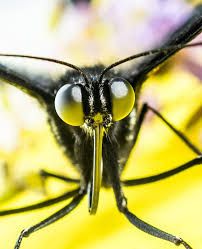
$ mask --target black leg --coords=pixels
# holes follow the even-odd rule
[[[116,201],[120,212],[124,214],[127,219],[135,226],[139,229],[151,235],[159,238],[165,240],[169,241],[175,244],[176,245],[182,245],[187,249],[192,249],[192,247],[187,244],[184,240],[179,237],[173,235],[159,229],[147,223],[139,218],[128,210],[126,197],[125,198],[120,186],[117,181],[115,185],[113,187],[115,194]]]
[[[122,182],[124,186],[133,186],[150,183],[158,181],[169,177],[179,173],[185,170],[197,165],[202,164],[202,156],[200,156],[180,166],[162,173],[154,175],[147,177],[139,178],[135,179],[123,180]]]
[[[61,195],[57,197],[53,198],[40,202],[30,205],[18,208],[6,210],[0,210],[0,216],[4,216],[14,214],[30,211],[46,207],[50,206],[73,197],[79,193],[80,189],[81,188],[77,188],[77,189],[70,191],[67,192],[62,195]]]
[[[198,155],[202,155],[202,153],[196,146],[192,144],[189,140],[182,132],[178,130],[169,122],[156,110],[148,105],[147,104],[147,108],[150,110],[160,118],[179,138],[181,138],[182,141],[194,152]]]
[[[191,249],[193,248],[184,241],[184,240],[179,237],[173,235],[163,231],[147,223],[140,219],[132,213],[129,211],[127,207],[122,208],[122,212],[131,223],[138,228],[143,231],[151,235],[171,242],[175,244],[176,245],[181,245],[181,244],[187,249]]]
[[[67,205],[63,208],[58,211],[47,218],[40,222],[35,225],[23,230],[20,235],[15,245],[14,249],[19,249],[21,245],[22,239],[25,237],[27,237],[34,232],[45,227],[62,218],[76,208],[83,198],[85,194],[85,192],[81,192],[83,193],[80,193]]]
[[[118,208],[121,213],[123,213],[126,218],[135,226],[141,230],[151,235],[159,238],[165,240],[169,241],[175,244],[176,245],[182,245],[187,249],[192,249],[184,240],[178,237],[163,231],[145,222],[130,212],[127,206],[127,199],[126,199],[122,190],[119,173],[117,169],[117,163],[116,161],[112,161],[108,166],[109,166],[109,174],[112,186],[114,192],[117,205]]]
[[[43,180],[44,180],[50,177],[65,181],[65,182],[74,183],[80,183],[80,180],[79,179],[75,179],[63,176],[64,175],[60,175],[48,172],[49,171],[41,170],[39,173],[42,179]]]
[[[149,183],[161,180],[176,174],[194,166],[201,164],[202,164],[202,152],[187,139],[184,134],[179,131],[172,125],[157,111],[145,103],[142,108],[139,115],[136,126],[135,135],[136,133],[135,140],[136,142],[138,135],[146,114],[149,110],[153,112],[155,114],[169,127],[170,127],[173,132],[180,138],[181,138],[184,143],[194,152],[198,155],[200,155],[198,157],[184,164],[173,169],[159,174],[141,178],[135,179],[126,180],[122,181],[123,185],[128,186],[132,186]]]
[[[198,155],[202,155],[202,153],[196,146],[192,144],[189,140],[182,132],[178,130],[169,122],[156,110],[148,105],[149,104],[145,103],[142,108],[139,115],[136,126],[135,135],[136,133],[135,140],[135,142],[139,134],[139,132],[145,117],[147,112],[150,110],[151,111],[156,115],[172,130],[191,150]]]

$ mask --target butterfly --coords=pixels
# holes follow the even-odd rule
[[[202,43],[187,44],[202,31],[202,5],[198,5],[186,21],[174,32],[166,38],[161,47],[137,54],[118,61],[106,67],[102,65],[81,68],[76,65],[54,59],[34,56],[10,54],[0,54],[0,79],[1,79],[25,92],[36,99],[44,109],[48,117],[48,122],[55,138],[67,157],[71,160],[80,173],[80,179],[74,179],[41,170],[41,176],[46,179],[50,177],[77,184],[77,188],[63,194],[58,197],[20,208],[0,211],[1,216],[33,210],[52,205],[61,201],[72,198],[69,204],[42,221],[22,231],[15,245],[15,249],[19,249],[23,239],[38,230],[43,228],[67,215],[76,208],[84,197],[88,194],[88,207],[90,215],[96,214],[99,201],[99,194],[101,186],[113,189],[118,209],[134,226],[151,235],[171,242],[177,245],[182,245],[187,249],[191,249],[190,245],[181,238],[159,229],[140,219],[128,209],[127,200],[124,194],[123,186],[131,186],[153,182],[169,177],[189,168],[202,163],[202,157],[201,152],[183,133],[178,130],[164,117],[155,109],[145,102],[141,107],[139,101],[143,84],[152,72],[170,57],[181,49],[202,45]],[[143,122],[146,115],[150,111],[156,115],[196,154],[195,158],[173,169],[159,174],[137,179],[121,180],[121,175],[130,153],[136,142]],[[18,65],[18,61],[23,60],[26,65],[39,63],[43,61],[65,68],[64,73],[57,77],[52,77],[48,74],[33,73]],[[128,70],[113,70],[122,64],[140,57],[145,57],[138,65],[130,65]]]

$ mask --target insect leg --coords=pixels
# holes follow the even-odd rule
[[[201,155],[202,153],[193,143],[189,141],[189,140],[182,132],[178,130],[169,122],[156,110],[150,106],[146,103],[144,103],[138,118],[136,128],[135,134],[136,134],[135,140],[137,139],[139,132],[143,122],[146,115],[149,110],[153,112],[156,115],[172,130],[191,150],[198,155]]]
[[[12,209],[4,210],[0,210],[0,216],[4,216],[14,214],[30,211],[46,207],[50,206],[73,197],[79,193],[80,189],[81,188],[77,188],[77,189],[70,191],[67,192],[62,195],[61,195],[57,197],[53,198],[40,202],[30,205],[22,207]]]
[[[133,179],[125,180],[122,181],[123,185],[126,186],[133,186],[150,183],[158,181],[169,177],[179,173],[185,170],[197,165],[202,164],[202,156],[200,156],[182,165],[175,168],[162,173],[146,177]]]
[[[122,181],[123,185],[128,186],[132,186],[149,183],[164,179],[171,176],[183,171],[196,165],[202,164],[202,154],[199,149],[195,146],[186,138],[184,134],[179,131],[171,124],[157,111],[145,103],[142,108],[139,115],[137,122],[135,134],[136,134],[135,140],[137,139],[141,127],[147,112],[150,110],[151,111],[159,117],[167,126],[171,128],[171,129],[177,136],[181,138],[184,143],[194,152],[199,155],[197,158],[193,159],[186,163],[168,171],[158,174],[147,177],[140,178],[136,179],[131,179]]]
[[[111,183],[114,193],[117,205],[118,208],[121,213],[123,213],[126,218],[135,226],[141,230],[155,237],[161,238],[161,239],[169,241],[175,244],[175,245],[179,245],[181,244],[187,249],[192,249],[184,240],[178,237],[161,230],[147,223],[136,216],[128,210],[127,204],[127,200],[124,195],[121,184],[120,180],[120,176],[118,171],[117,168],[117,163],[114,159],[114,161],[110,161],[109,165],[108,163],[109,168],[109,172]],[[110,148],[110,143],[109,146]]]
[[[179,237],[173,235],[159,229],[142,220],[128,210],[127,203],[127,201],[122,192],[121,187],[116,185],[113,186],[118,207],[120,212],[122,212],[129,221],[135,226],[139,229],[151,235],[159,238],[165,240],[169,241],[175,244],[175,245],[179,245],[181,244],[187,249],[192,249],[192,247],[187,244],[184,240]]]
[[[181,244],[187,249],[191,249],[193,248],[184,241],[184,240],[179,237],[173,235],[163,231],[145,222],[139,218],[129,211],[127,207],[126,206],[122,212],[131,223],[141,230],[151,235],[171,242],[175,244],[175,245],[179,245]]]
[[[18,238],[18,239],[15,245],[14,249],[19,249],[21,245],[22,239],[25,237],[27,237],[34,232],[45,227],[54,222],[62,218],[76,208],[83,198],[85,194],[85,192],[81,192],[83,193],[80,193],[76,196],[74,198],[70,203],[58,211],[42,221],[28,228],[23,230]]]
[[[202,155],[202,152],[194,145],[189,140],[182,132],[177,129],[169,122],[156,110],[147,104],[146,103],[146,107],[149,111],[150,110],[162,120],[179,138],[181,138],[182,141],[194,152],[198,155]]]
[[[67,182],[72,183],[80,183],[80,180],[79,179],[75,179],[67,177],[66,177],[62,175],[55,174],[44,170],[41,170],[39,173],[41,178],[42,178],[43,181],[48,178],[51,177]]]

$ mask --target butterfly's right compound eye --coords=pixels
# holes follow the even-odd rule
[[[75,126],[79,126],[83,125],[84,121],[84,117],[82,99],[82,94],[81,89],[79,85],[71,84],[67,84],[63,86],[62,86],[57,93],[55,99],[55,108],[58,115],[64,122],[70,125]]]

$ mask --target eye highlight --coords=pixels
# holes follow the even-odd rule
[[[57,93],[55,99],[55,109],[59,117],[66,123],[73,126],[79,126],[83,124],[84,122],[84,117],[82,101],[82,95],[80,86],[72,84],[67,84],[63,86],[62,86]]]
[[[112,106],[112,113],[113,119],[114,121],[118,121],[122,119],[128,115],[131,112],[135,102],[135,94],[133,89],[130,83],[126,80],[122,78],[113,78],[109,83],[110,92],[111,96]]]

